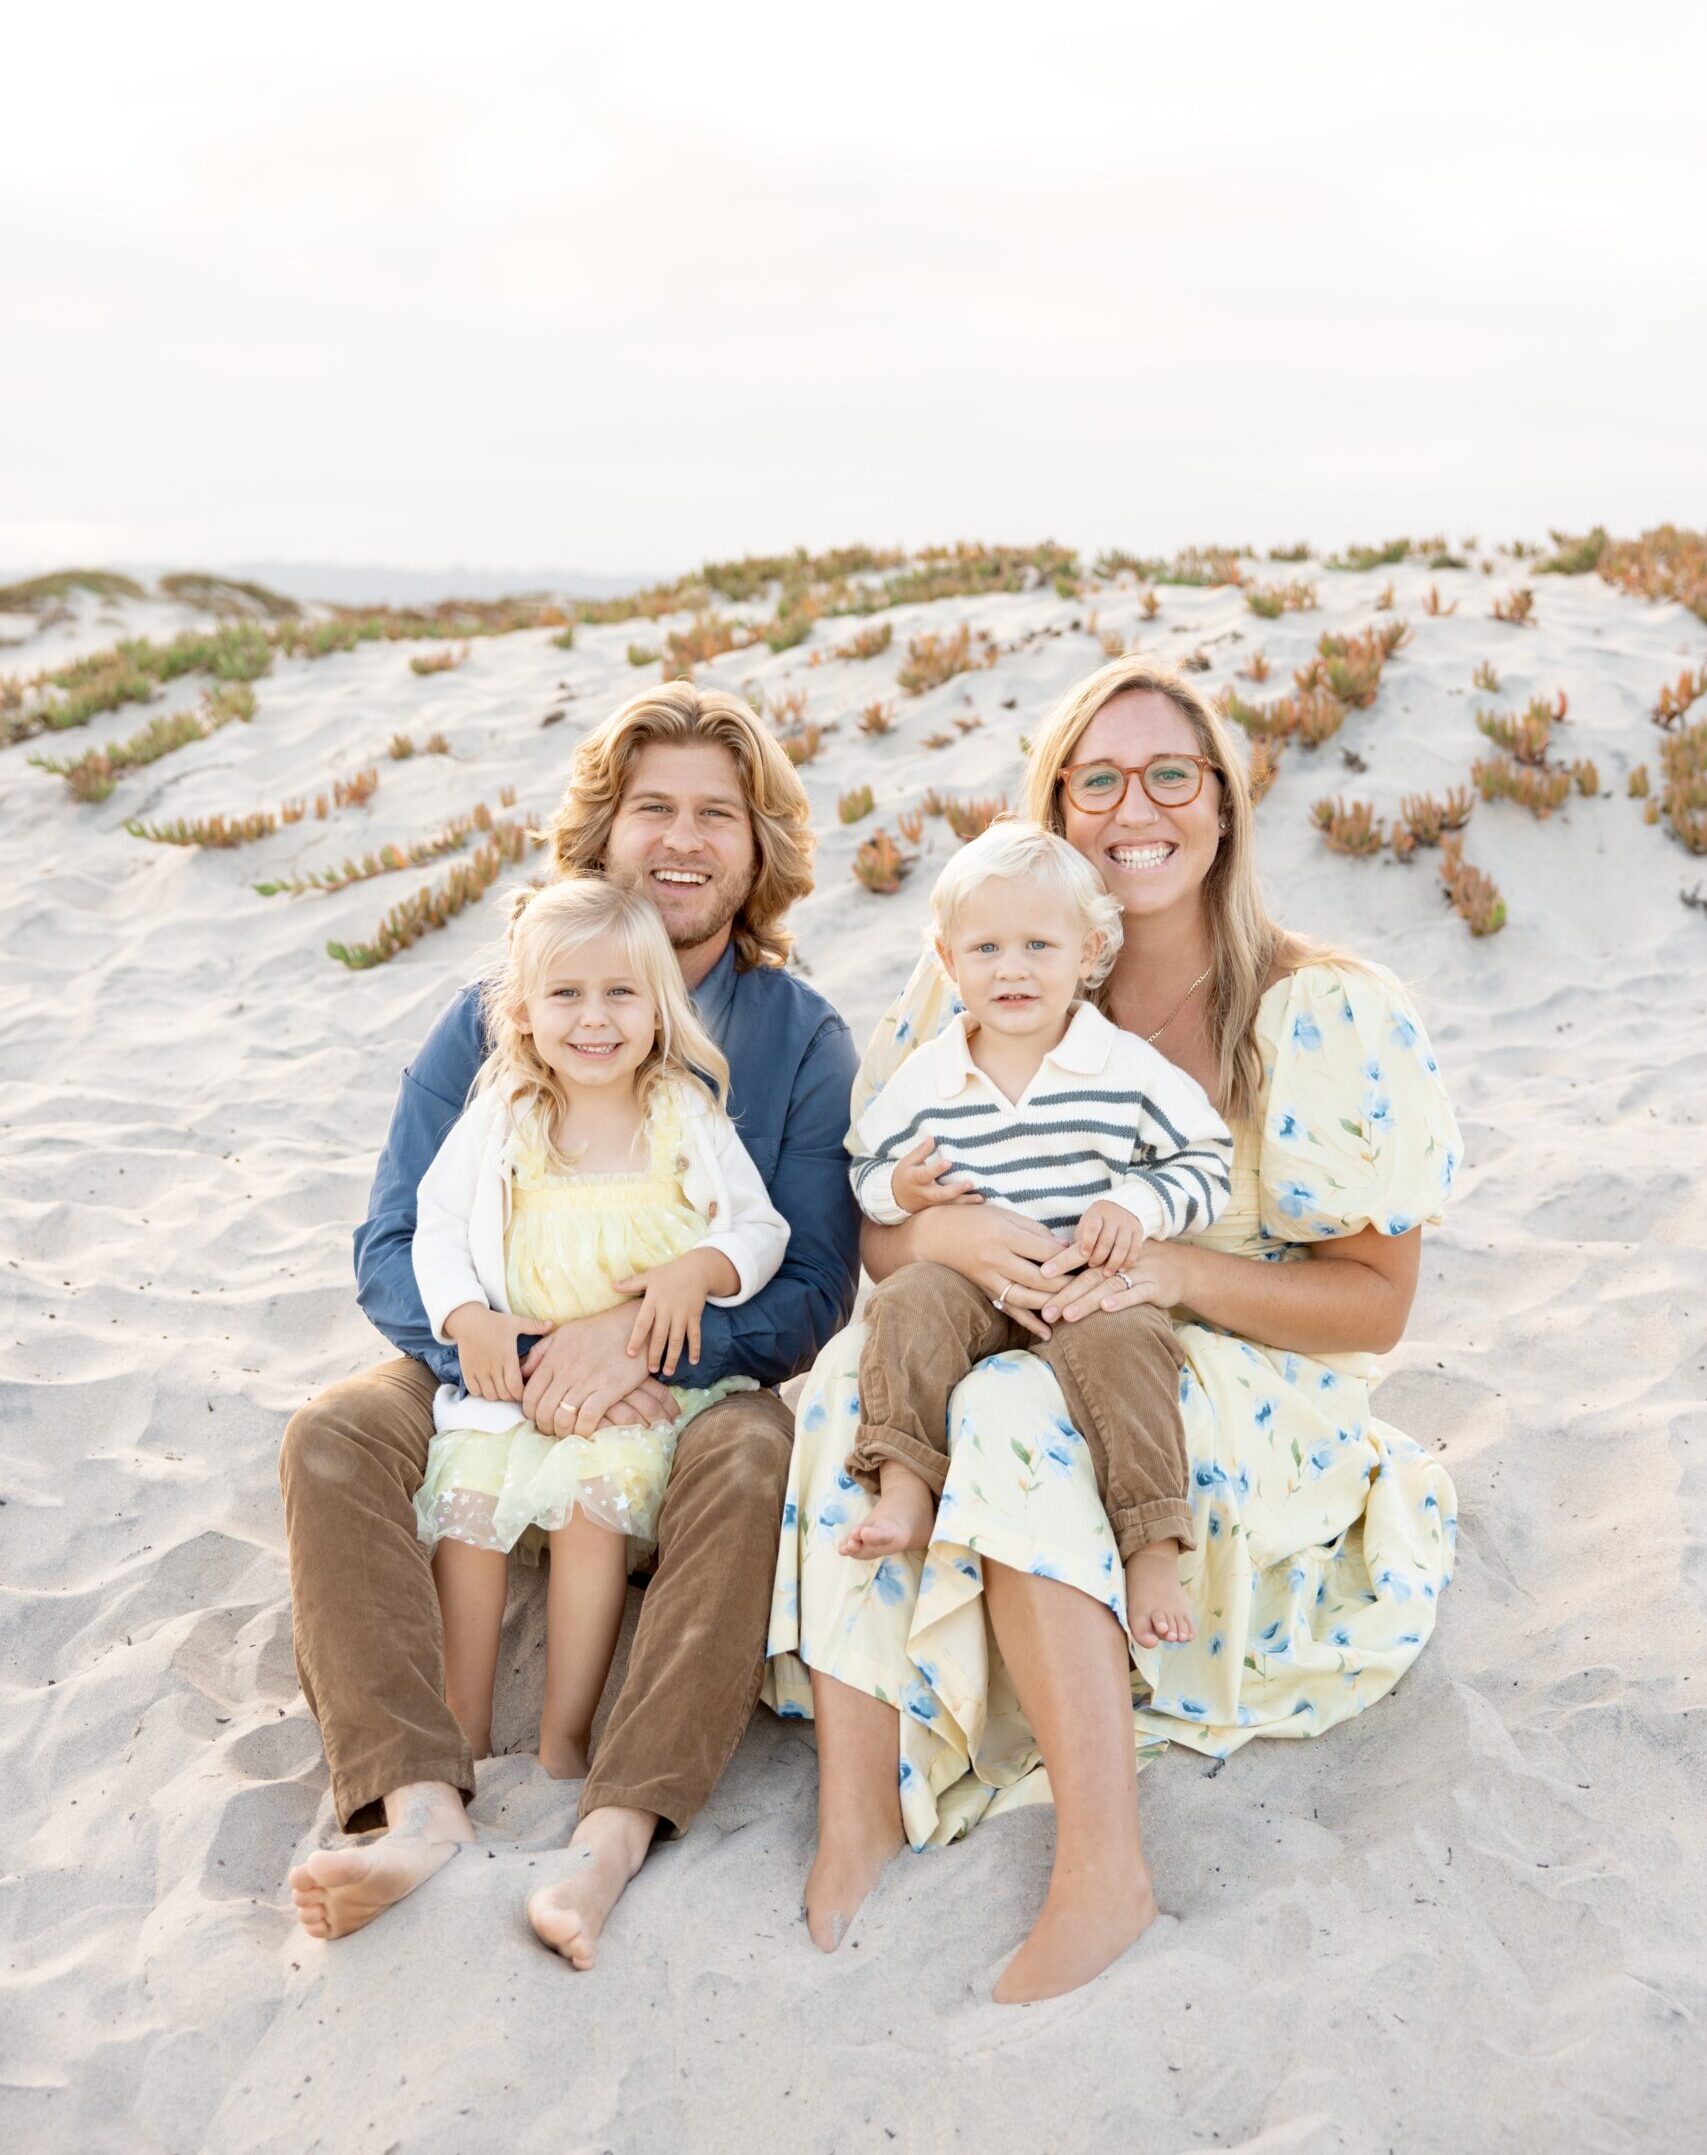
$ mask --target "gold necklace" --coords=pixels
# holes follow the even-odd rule
[[[1160,1025],[1145,1037],[1146,1044],[1151,1044],[1171,1025],[1197,990],[1210,977],[1213,967],[1212,962],[1193,982]]]

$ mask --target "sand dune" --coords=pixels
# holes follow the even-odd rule
[[[1707,646],[1689,612],[1499,560],[1494,576],[1399,567],[1315,578],[1321,610],[1258,621],[1235,589],[1166,588],[1151,622],[1131,581],[1074,599],[1046,589],[894,609],[894,645],[876,660],[809,662],[845,625],[790,650],[729,652],[698,678],[807,695],[807,719],[836,727],[803,771],[822,836],[818,890],[797,915],[801,964],[863,1034],[914,960],[933,868],[955,841],[934,819],[899,895],[874,897],[850,873],[857,844],[935,785],[965,798],[1014,791],[1020,734],[1102,653],[1088,621],[1173,656],[1202,648],[1220,688],[1262,647],[1283,685],[1323,630],[1365,627],[1387,580],[1413,630],[1374,703],[1313,756],[1290,748],[1259,812],[1269,893],[1286,919],[1393,965],[1415,988],[1460,1108],[1470,1164],[1450,1222],[1427,1242],[1417,1312],[1381,1393],[1381,1413],[1442,1453],[1461,1493],[1459,1571],[1434,1644],[1392,1700],[1318,1743],[1253,1745],[1219,1770],[1177,1751],[1146,1772],[1141,1795],[1167,1920],[1090,1991],[1019,2015],[986,1995],[1042,1891],[1053,1827],[1045,1809],[989,1823],[961,1847],[899,1862],[838,1957],[815,1956],[797,1914],[815,1791],[809,1732],[759,1719],[701,1823],[630,1891],[594,1976],[576,1979],[532,1943],[519,1910],[572,1824],[574,1795],[516,1754],[481,1769],[478,1849],[371,1932],[324,1949],[288,1919],[281,1883],[296,1854],[335,1833],[316,1733],[294,1684],[275,1452],[291,1410],[383,1349],[354,1308],[347,1251],[400,1070],[446,995],[479,968],[497,922],[489,903],[365,974],[327,958],[449,863],[311,898],[258,897],[251,885],[420,836],[510,786],[529,815],[554,803],[575,735],[649,678],[625,656],[645,622],[477,639],[457,671],[417,678],[407,642],[279,663],[256,684],[257,715],[123,779],[105,803],[79,807],[26,757],[111,743],[202,695],[195,677],[77,731],[0,750],[0,1188],[0,1495],[5,1790],[0,2129],[17,2149],[512,2149],[1065,2147],[1683,2149],[1707,2102],[1701,1806],[1707,1420],[1707,916],[1678,902],[1706,874],[1625,795],[1628,769],[1658,762],[1653,697]],[[1509,926],[1475,941],[1442,902],[1433,854],[1355,862],[1327,852],[1307,816],[1323,793],[1375,802],[1465,782],[1481,741],[1473,713],[1565,690],[1564,754],[1595,760],[1603,792],[1538,823],[1512,802],[1477,805],[1465,850],[1504,890]],[[272,810],[377,764],[372,801],[231,852],[142,844],[123,822]],[[51,628],[0,620],[16,671],[199,620],[181,607],[88,600]],[[997,639],[1000,661],[913,700],[895,688],[910,635],[966,622]],[[531,1577],[512,1596],[498,1740],[525,1741],[540,1678],[542,1606]],[[1529,580],[1537,627],[1491,622],[1490,597]],[[452,753],[388,761],[390,736],[439,729]],[[877,812],[843,828],[838,795],[866,781]],[[892,698],[896,731],[867,739],[857,712]],[[1431,582],[1461,603],[1447,619],[1420,610]]]

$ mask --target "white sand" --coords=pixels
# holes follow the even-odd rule
[[[1167,1917],[1143,1947],[1085,1993],[1017,2014],[984,1997],[1042,1894],[1053,1824],[1045,1808],[986,1825],[963,1847],[900,1861],[839,1956],[818,1958],[796,1915],[814,1820],[811,1734],[761,1717],[696,1830],[655,1858],[622,1905],[594,1975],[577,1978],[533,1944],[520,1903],[572,1823],[574,1795],[517,1754],[481,1771],[481,1848],[369,1932],[328,1949],[295,1929],[281,1887],[292,1859],[335,1833],[318,1740],[295,1686],[275,1451],[291,1410],[384,1350],[353,1306],[348,1249],[402,1063],[494,933],[489,904],[372,974],[348,975],[323,955],[440,869],[313,900],[260,899],[253,878],[420,833],[510,782],[534,812],[553,802],[575,733],[645,681],[623,654],[647,624],[479,642],[460,673],[418,680],[401,645],[282,666],[258,684],[259,715],[77,807],[15,747],[0,753],[0,1178],[5,1210],[0,1410],[5,1703],[0,2135],[18,2150],[864,2148],[1667,2149],[1696,2145],[1706,2085],[1701,1725],[1707,1278],[1702,1117],[1707,925],[1677,894],[1706,875],[1624,798],[1624,770],[1657,754],[1653,694],[1707,651],[1707,631],[1679,608],[1625,601],[1597,580],[1536,579],[1538,629],[1491,623],[1489,597],[1523,578],[1506,562],[1497,576],[1391,572],[1414,633],[1369,711],[1313,759],[1292,752],[1260,814],[1270,895],[1291,923],[1355,944],[1414,983],[1464,1120],[1470,1168],[1448,1225],[1429,1239],[1413,1326],[1381,1395],[1382,1413],[1443,1454],[1461,1492],[1460,1568],[1435,1641],[1393,1699],[1319,1742],[1253,1745],[1220,1770],[1175,1752],[1145,1773],[1141,1799]],[[944,830],[899,898],[857,891],[835,797],[869,778],[885,821],[932,782],[965,795],[1014,788],[1018,734],[1101,653],[1073,619],[1136,628],[1131,589],[1073,602],[1045,593],[901,610],[884,659],[807,667],[805,650],[726,656],[700,678],[807,688],[812,718],[844,720],[805,775],[823,832],[820,889],[797,918],[805,966],[862,1035],[911,963]],[[1609,793],[1538,826],[1515,806],[1477,807],[1467,850],[1506,890],[1512,925],[1479,944],[1443,908],[1432,862],[1353,864],[1323,851],[1306,809],[1325,790],[1376,800],[1467,778],[1476,703],[1568,690],[1567,753],[1592,753]],[[1282,682],[1324,626],[1362,627],[1386,578],[1314,570],[1323,612],[1261,623],[1232,591],[1166,590],[1148,645],[1211,651],[1219,687],[1260,643]],[[131,840],[122,819],[268,807],[380,758],[373,805],[235,853],[184,853]],[[892,686],[911,629],[966,620],[1023,649],[898,711],[893,737],[862,740],[852,715]],[[541,1681],[539,1595],[513,1601],[498,1736],[524,1742]],[[51,653],[131,630],[169,634],[177,608],[83,608]],[[456,757],[383,762],[390,733],[440,725]],[[61,752],[134,732],[135,707],[48,745]],[[973,710],[984,727],[938,755],[920,737]],[[1431,580],[1463,601],[1450,620],[1420,613]],[[1504,676],[1497,699],[1470,689],[1481,656]],[[178,682],[153,709],[189,708],[201,684]],[[539,730],[567,682],[570,719]]]

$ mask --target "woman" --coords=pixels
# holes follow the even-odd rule
[[[1137,1822],[1136,1761],[1172,1740],[1221,1757],[1256,1734],[1317,1734],[1390,1690],[1426,1641],[1451,1564],[1455,1499],[1446,1473],[1369,1412],[1372,1359],[1402,1336],[1417,1281],[1421,1225],[1440,1216],[1462,1143],[1419,1021],[1389,974],[1314,947],[1270,922],[1257,891],[1250,793],[1227,731],[1192,683],[1144,658],[1120,658],[1068,691],[1031,748],[1023,807],[1093,861],[1122,905],[1126,942],[1100,998],[1111,1019],[1155,1045],[1206,1087],[1236,1136],[1232,1203],[1212,1232],[1150,1247],[1120,1276],[1089,1272],[1044,1229],[991,1205],[933,1208],[894,1228],[865,1223],[861,1256],[873,1278],[921,1258],[949,1265],[1044,1326],[1146,1301],[1175,1312],[1198,1547],[1181,1564],[1197,1637],[1187,1646],[1141,1649],[1127,1633],[1120,1568],[1083,1444],[1063,1443],[1063,1401],[1045,1364],[1024,1354],[991,1357],[954,1395],[950,1471],[929,1550],[875,1564],[840,1558],[834,1546],[871,1500],[840,1470],[857,1410],[858,1326],[824,1349],[802,1396],[771,1628],[771,1694],[782,1712],[815,1714],[820,1758],[819,1848],[806,1891],[812,1938],[830,1951],[891,1853],[953,1838],[988,1809],[1053,1794],[1058,1841],[1045,1908],[996,1987],[998,2000],[1021,2002],[1077,1988],[1126,1950],[1156,1913]],[[928,958],[878,1028],[855,1087],[854,1112],[951,1013],[952,997]],[[1145,787],[1151,759],[1196,758],[1197,792]]]

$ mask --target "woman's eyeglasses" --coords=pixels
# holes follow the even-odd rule
[[[1218,769],[1213,760],[1200,754],[1167,753],[1150,758],[1143,766],[1129,767],[1098,759],[1065,767],[1058,775],[1072,804],[1080,810],[1091,814],[1110,812],[1124,802],[1131,778],[1137,778],[1148,798],[1158,806],[1173,808],[1190,804],[1201,793],[1204,773]]]

